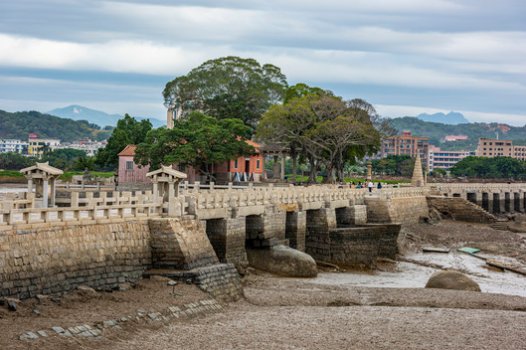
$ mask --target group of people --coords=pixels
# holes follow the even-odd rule
[[[369,192],[372,192],[374,185],[372,181],[367,182],[367,181],[362,182],[358,182],[356,185],[353,180],[353,182],[350,183],[350,188],[366,188],[366,186],[369,190]],[[381,182],[378,182],[377,185],[377,189],[381,189],[382,187]]]

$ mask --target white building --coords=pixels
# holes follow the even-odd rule
[[[17,139],[0,139],[0,153],[7,153],[9,152],[22,153],[23,148],[28,146],[28,143]]]

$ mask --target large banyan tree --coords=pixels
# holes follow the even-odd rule
[[[175,111],[177,116],[184,116],[193,111],[200,111],[205,114],[220,120],[225,119],[238,118],[254,130],[263,113],[272,105],[283,100],[287,86],[286,78],[279,68],[270,64],[261,65],[255,60],[229,56],[208,61],[190,71],[187,75],[181,76],[167,83],[163,93],[166,108]]]

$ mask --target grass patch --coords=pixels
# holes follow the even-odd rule
[[[25,178],[24,174],[21,173],[17,171],[11,171],[3,170],[5,171],[0,171],[0,177],[4,177],[21,178]]]

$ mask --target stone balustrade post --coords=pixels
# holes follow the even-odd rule
[[[79,205],[79,192],[71,192],[71,207],[78,207]]]

